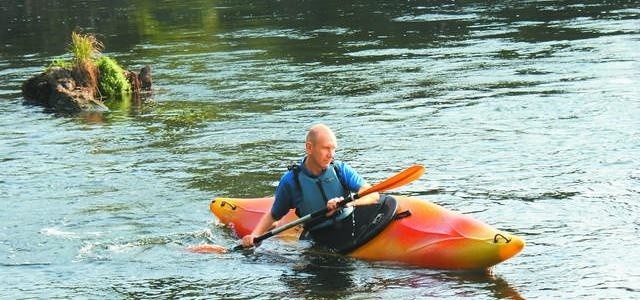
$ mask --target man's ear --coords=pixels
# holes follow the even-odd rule
[[[311,151],[313,146],[311,142],[306,142],[305,145],[306,152],[308,155]]]

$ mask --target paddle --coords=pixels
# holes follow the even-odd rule
[[[340,208],[350,202],[365,196],[377,192],[381,192],[393,189],[407,184],[417,179],[424,173],[425,169],[423,166],[418,165],[414,165],[401,172],[373,186],[362,192],[343,200],[339,204]],[[254,243],[257,244],[262,241],[298,225],[302,224],[326,215],[329,209],[325,208],[324,209],[314,212],[294,221],[274,229],[264,234],[254,238]],[[213,245],[201,245],[197,246],[189,247],[189,250],[196,252],[217,252],[222,253],[227,252],[227,249],[221,246]],[[245,248],[241,245],[237,245],[230,250],[235,251]]]

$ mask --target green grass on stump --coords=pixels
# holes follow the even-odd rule
[[[131,94],[131,86],[125,75],[125,71],[115,60],[105,56],[101,56],[96,63],[100,73],[99,80],[99,85],[102,96],[109,99],[114,98],[119,98]]]

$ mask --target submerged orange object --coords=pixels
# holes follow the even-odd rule
[[[229,250],[221,246],[209,244],[201,244],[203,245],[199,245],[187,247],[187,250],[198,253],[225,253]]]
[[[469,216],[457,213],[425,200],[410,197],[394,196],[398,203],[397,213],[410,212],[408,216],[392,221],[382,232],[365,244],[347,255],[361,259],[377,261],[394,261],[422,267],[440,269],[485,269],[511,258],[520,252],[526,244],[522,238],[496,229]],[[234,198],[215,198],[210,205],[210,209],[222,223],[232,228],[239,237],[250,233],[263,214],[269,210],[273,201],[272,197],[265,198],[242,199]],[[280,236],[296,238],[300,235],[302,229],[294,227],[280,234]],[[279,223],[286,224],[298,218],[291,210]]]

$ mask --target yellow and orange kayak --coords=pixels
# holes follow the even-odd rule
[[[521,251],[526,243],[518,236],[501,231],[469,216],[457,213],[425,200],[411,197],[394,196],[398,205],[396,213],[410,211],[408,216],[394,220],[376,236],[366,243],[349,253],[350,257],[374,261],[393,261],[426,268],[461,270],[486,269],[513,257]],[[270,197],[263,198],[215,198],[210,205],[210,209],[220,222],[232,228],[238,237],[249,234],[265,212],[269,211],[274,199]],[[298,238],[303,229],[297,227],[281,232],[279,236],[293,238]],[[279,223],[284,224],[294,221],[297,217],[292,209]]]

